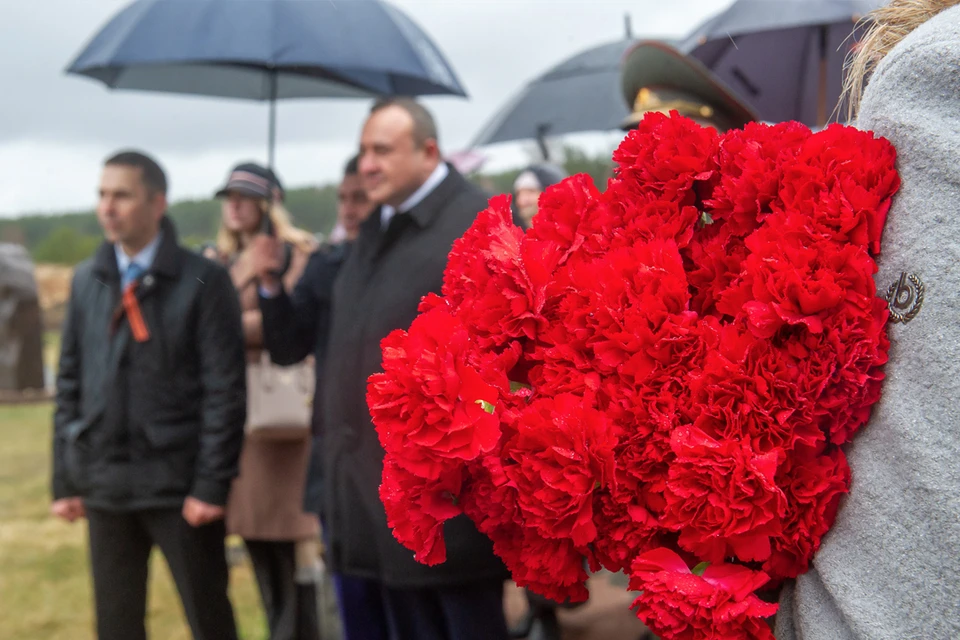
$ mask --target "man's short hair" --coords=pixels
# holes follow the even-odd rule
[[[121,166],[137,168],[141,169],[141,179],[144,185],[151,194],[161,193],[166,196],[168,187],[166,176],[163,170],[157,162],[144,153],[136,151],[121,151],[112,156],[105,162],[105,166]]]
[[[386,97],[377,100],[369,112],[372,114],[391,106],[399,107],[409,114],[413,121],[413,139],[416,146],[421,149],[429,139],[439,142],[436,123],[431,113],[422,105],[412,98],[404,97]]]
[[[355,155],[349,159],[344,168],[344,176],[353,176],[358,175],[359,171],[358,165],[359,165],[359,155]]]

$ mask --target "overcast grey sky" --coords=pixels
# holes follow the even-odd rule
[[[262,103],[137,92],[112,92],[93,80],[63,74],[64,69],[97,29],[131,0],[0,0],[0,79],[5,88],[0,113],[0,217],[29,212],[91,208],[102,159],[118,147],[140,147],[153,153],[167,169],[173,199],[210,195],[235,161],[249,159],[266,162],[267,107]],[[433,37],[465,84],[471,99],[435,98],[424,100],[437,116],[444,151],[463,149],[497,108],[534,76],[582,49],[623,37],[625,12],[631,15],[635,36],[682,35],[710,15],[730,5],[728,0],[392,0]],[[322,183],[334,179],[354,147],[369,101],[306,101],[279,102],[277,167],[282,178],[291,186]],[[527,145],[487,147],[488,167],[503,167],[524,161]],[[581,141],[596,148],[613,143],[614,137],[592,136]]]

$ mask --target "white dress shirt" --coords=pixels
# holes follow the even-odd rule
[[[162,236],[162,231],[137,254],[132,257],[128,256],[117,242],[114,246],[118,269],[121,279],[131,263],[135,263],[145,272],[151,267],[158,249]]]

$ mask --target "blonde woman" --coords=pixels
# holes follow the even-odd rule
[[[316,545],[319,537],[319,527],[316,517],[303,511],[303,495],[311,442],[309,437],[294,441],[273,441],[251,436],[246,439],[241,457],[239,477],[234,482],[227,507],[227,532],[243,538],[254,568],[264,606],[272,640],[316,640],[319,636],[313,587],[296,583],[297,562],[299,545],[302,551]],[[286,245],[288,257],[282,277],[286,286],[292,291],[317,243],[312,235],[294,227],[282,204],[283,190],[272,171],[256,164],[240,164],[232,171],[225,186],[216,195],[222,202],[222,220],[214,250],[206,253],[228,267],[241,302],[248,365],[259,361],[263,345],[257,279],[251,267],[247,249],[253,237],[267,228]]]
[[[960,577],[955,566],[960,554],[960,328],[960,269],[958,200],[960,184],[960,0],[893,0],[867,18],[869,25],[849,68],[848,89],[857,126],[887,138],[895,147],[902,184],[887,216],[876,278],[878,294],[887,298],[891,316],[888,331],[891,343],[882,398],[865,427],[846,450],[852,474],[851,490],[840,506],[834,527],[824,538],[809,571],[784,587],[775,633],[780,640],[884,640],[960,638]]]

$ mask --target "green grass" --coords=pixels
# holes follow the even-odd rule
[[[49,501],[50,426],[51,404],[28,405],[0,406],[0,637],[36,640],[93,640],[95,636],[85,523],[66,524],[48,515]],[[188,640],[190,636],[172,580],[162,556],[157,553],[152,560],[148,610],[148,630],[151,638],[158,640]],[[259,598],[249,564],[233,568],[231,576],[231,594],[241,638],[245,640],[264,640],[267,634]],[[47,334],[47,355],[56,352],[57,336]]]

